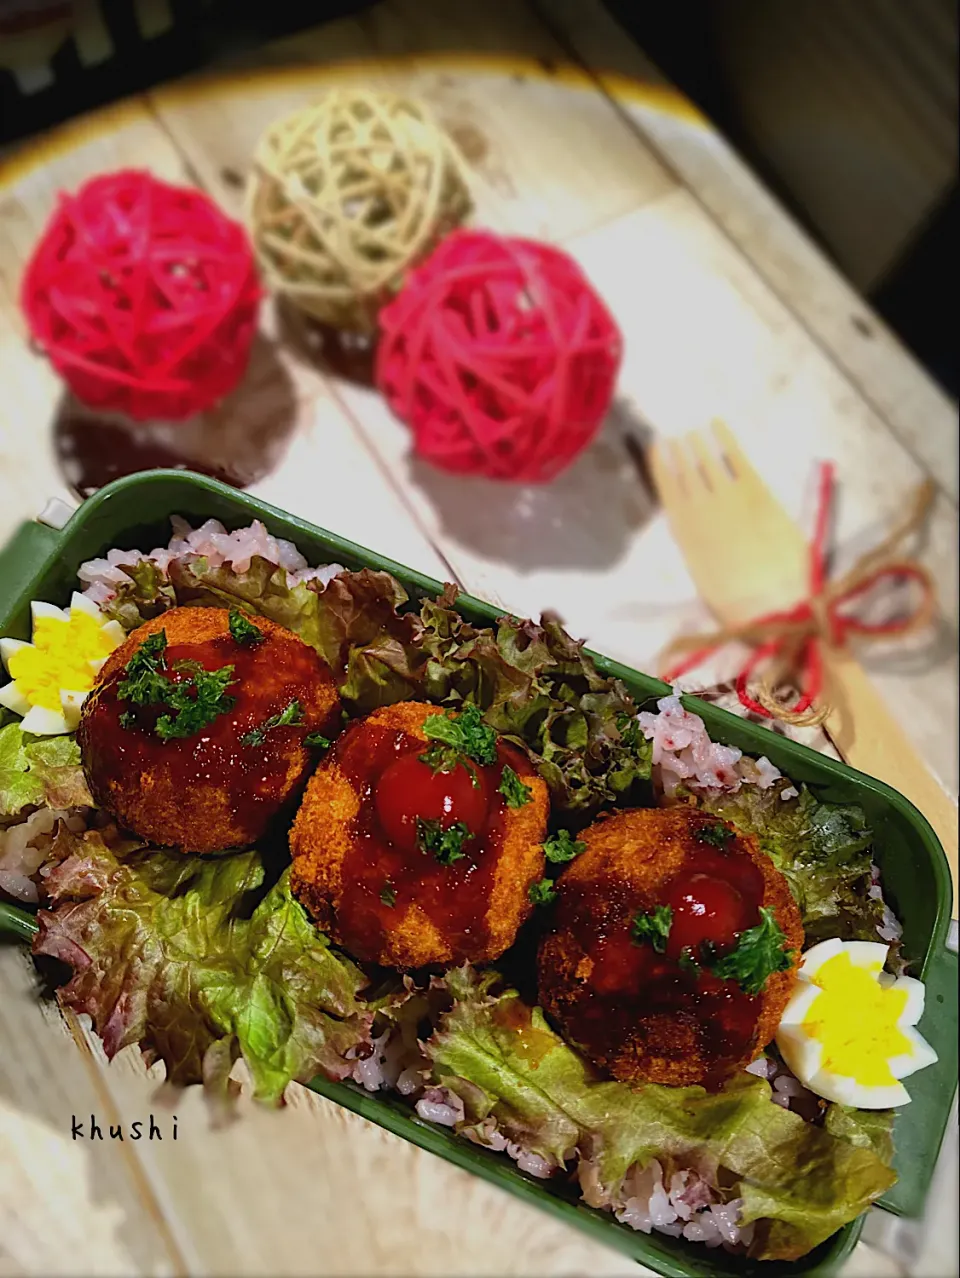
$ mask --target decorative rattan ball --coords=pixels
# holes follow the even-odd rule
[[[412,271],[397,297],[381,312],[375,382],[395,414],[411,428],[417,454],[449,472],[527,483],[547,483],[573,462],[594,438],[611,403],[622,354],[622,338],[614,319],[573,258],[556,246],[463,228],[449,235],[425,262]]]
[[[247,190],[247,220],[267,283],[314,318],[349,332],[371,333],[381,305],[397,291],[408,268],[426,255],[470,211],[471,203],[454,147],[423,104],[392,95],[337,88],[317,103],[275,122],[259,141]]]
[[[201,190],[164,183],[146,172],[124,170],[91,178],[72,194],[63,194],[35,249],[22,282],[21,301],[33,338],[80,401],[89,407],[117,412],[135,420],[184,420],[219,403],[243,378],[256,331],[261,293],[252,250],[244,227],[226,216]]]

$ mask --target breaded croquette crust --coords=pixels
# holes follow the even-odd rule
[[[773,1038],[793,985],[804,938],[800,914],[786,880],[752,838],[687,806],[667,809],[635,809],[599,820],[578,836],[588,846],[559,879],[555,928],[541,943],[538,966],[540,1001],[568,1040],[616,1078],[631,1083],[651,1082],[679,1086],[702,1083],[711,1087],[750,1062]],[[762,905],[772,910],[794,956],[790,970],[772,974],[758,997],[750,998],[731,988],[728,1005],[705,991],[722,985],[707,974],[696,977],[680,971],[647,942],[636,944],[631,937],[631,919],[639,912],[649,912],[662,902],[665,886],[682,874],[694,875],[718,851],[697,837],[699,831],[720,825],[732,832],[722,855],[730,858],[734,873],[749,876],[756,892],[762,877]]]
[[[530,800],[518,809],[497,802],[497,835],[483,839],[475,855],[445,866],[420,849],[403,853],[390,845],[377,824],[372,789],[378,777],[358,777],[356,760],[394,740],[407,750],[427,744],[423,721],[441,711],[429,704],[406,702],[384,707],[349,727],[310,780],[291,832],[292,889],[323,930],[358,959],[403,969],[493,960],[508,949],[531,909],[528,893],[531,884],[543,875],[548,789],[521,752],[499,741],[500,762],[508,762],[531,792]]]
[[[227,609],[185,606],[168,611],[138,628],[109,656],[84,707],[78,734],[84,769],[94,799],[128,829],[148,842],[198,854],[246,846],[258,840],[279,810],[296,795],[318,755],[303,743],[310,731],[333,736],[340,726],[340,700],[331,674],[317,652],[291,632],[264,617],[251,618],[264,637],[253,645],[240,645],[231,636]],[[149,711],[142,726],[124,727],[119,720],[131,706],[117,697],[127,664],[146,638],[162,630],[166,636],[165,664],[170,672],[178,661],[199,661],[208,671],[232,664],[236,678],[227,690],[235,706],[193,736],[163,741],[150,728]],[[294,700],[300,707],[299,723],[267,730],[260,745],[244,745],[241,738],[288,708]]]

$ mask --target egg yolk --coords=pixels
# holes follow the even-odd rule
[[[891,1086],[897,1082],[887,1062],[892,1058],[911,1053],[911,1042],[899,1029],[897,1023],[906,1006],[906,991],[880,986],[873,971],[852,964],[849,954],[842,952],[825,962],[810,979],[821,991],[805,1015],[803,1024],[809,1035],[823,1046],[822,1070],[852,1079],[865,1086]]]
[[[28,701],[33,705],[56,711],[61,709],[60,690],[88,691],[94,686],[95,674],[87,663],[105,658],[112,650],[111,642],[95,618],[83,612],[71,612],[69,620],[47,617],[36,618],[32,644],[19,649],[10,656],[8,664],[9,674]]]

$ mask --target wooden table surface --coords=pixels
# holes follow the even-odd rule
[[[814,461],[832,456],[843,487],[837,532],[847,561],[874,538],[923,476],[934,478],[939,494],[920,553],[939,585],[944,622],[936,641],[871,657],[869,672],[949,794],[957,793],[957,411],[706,122],[658,74],[595,0],[556,0],[541,6],[503,0],[459,7],[440,0],[389,0],[368,12],[277,44],[219,76],[163,88],[71,125],[0,162],[0,542],[55,495],[69,502],[85,440],[62,411],[60,387],[47,365],[28,349],[16,301],[22,267],[58,193],[96,172],[129,165],[206,188],[228,211],[239,212],[243,177],[257,136],[269,121],[336,81],[396,86],[431,101],[469,163],[479,224],[557,241],[578,258],[622,324],[627,347],[617,400],[598,443],[550,488],[518,489],[440,475],[409,458],[407,435],[373,391],[327,371],[281,336],[269,307],[260,346],[244,388],[202,426],[180,428],[176,445],[187,458],[224,465],[264,499],[526,616],[549,606],[594,647],[643,669],[676,629],[706,620],[676,547],[637,470],[635,443],[726,419],[777,496],[800,521],[808,517]],[[10,946],[0,956],[0,1274],[612,1275],[643,1272],[612,1251],[298,1087],[282,1113],[243,1111],[227,1131],[212,1133],[199,1095],[179,1097],[177,1142],[72,1141],[71,1116],[115,1125],[162,1112],[135,1051],[107,1066],[95,1042],[38,1000],[30,962]],[[913,1272],[925,1278],[953,1271],[948,1181],[943,1180]],[[880,1248],[885,1224],[871,1223],[848,1268],[866,1278],[906,1271]],[[169,431],[153,427],[146,442],[158,457],[172,443]]]

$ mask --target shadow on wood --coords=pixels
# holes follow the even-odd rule
[[[305,314],[283,297],[276,297],[276,314],[278,335],[285,348],[290,350],[305,363],[321,372],[366,388],[374,387],[374,365],[376,353],[376,339],[359,334],[350,334],[323,323]]]
[[[655,497],[643,470],[643,445],[650,432],[621,402],[615,402],[597,439],[571,466],[548,485],[525,485],[447,474],[412,455],[409,464],[410,481],[418,486],[434,507],[443,533],[488,559],[510,564],[522,573],[546,569],[600,571],[622,559],[640,529],[649,522],[656,509]]]
[[[68,393],[61,401],[54,426],[54,449],[64,480],[83,499],[111,481],[127,475],[156,468],[187,469],[207,475],[243,489],[267,476],[281,461],[296,424],[296,402],[291,378],[273,345],[261,336],[254,345],[249,367],[241,385],[216,408],[182,423],[158,422],[135,423],[86,408]]]

